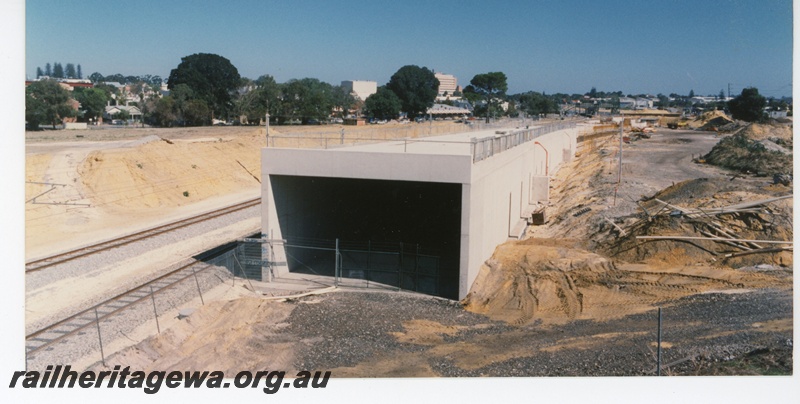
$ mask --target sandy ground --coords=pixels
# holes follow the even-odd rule
[[[639,328],[638,316],[650,316],[657,306],[708,294],[757,296],[754,291],[773,290],[792,293],[792,268],[779,268],[769,271],[747,271],[711,265],[701,259],[690,263],[624,263],[592,251],[586,238],[602,215],[613,218],[637,211],[636,200],[681,180],[726,174],[718,169],[691,164],[693,154],[706,153],[716,141],[713,134],[695,134],[691,141],[653,142],[638,165],[622,166],[626,181],[616,186],[616,143],[612,137],[583,144],[576,159],[560,168],[552,184],[548,225],[530,229],[526,240],[502,244],[486,263],[462,307],[427,297],[401,298],[399,294],[329,294],[285,303],[250,297],[207,304],[168,331],[120,352],[111,362],[158,370],[223,369],[227,370],[330,367],[340,376],[531,375],[514,373],[513,361],[531,356],[531,341],[540,341],[535,350],[545,356],[581,352],[620,341],[651,337]],[[195,141],[154,141],[136,145],[134,154],[119,148],[76,153],[74,146],[42,157],[29,151],[28,180],[61,173],[61,180],[75,179],[76,194],[61,193],[60,197],[91,201],[99,219],[75,211],[77,207],[30,205],[30,250],[56,245],[59,237],[49,238],[48,226],[62,235],[72,229],[103,234],[91,224],[95,220],[121,228],[132,219],[139,224],[194,205],[188,202],[206,203],[257,184],[247,167],[258,167],[257,156],[246,157],[262,140],[258,133],[225,140],[197,133]],[[791,313],[777,312],[778,318],[759,319],[761,326],[791,335]],[[591,206],[593,212],[576,218],[571,214],[575,206]],[[192,174],[198,172],[223,175],[199,182]],[[76,178],[70,170],[58,169],[82,159]],[[590,323],[589,338],[574,332]],[[214,162],[213,156],[229,154],[237,158]],[[690,135],[665,131],[666,140]],[[182,177],[166,177],[162,164]],[[372,312],[369,307],[385,304],[385,312]],[[324,323],[339,327],[327,336]],[[642,169],[655,160],[659,170]],[[488,369],[501,364],[504,370],[498,374]],[[564,374],[595,374],[571,369]],[[615,367],[596,374],[618,374]],[[645,149],[645,142],[624,147]],[[358,326],[345,326],[357,318]],[[126,218],[114,221],[123,211]],[[622,323],[627,327],[609,331]],[[629,369],[620,374],[637,374]]]
[[[205,140],[196,142],[174,141],[170,144],[153,135],[134,140],[99,142],[82,142],[47,144],[34,144],[28,147],[26,163],[26,199],[30,199],[52,189],[26,205],[26,259],[48,255],[178,219],[198,212],[207,211],[259,195],[260,159],[258,151],[266,143],[255,128],[248,133],[232,139]],[[36,182],[59,185],[31,184]]]

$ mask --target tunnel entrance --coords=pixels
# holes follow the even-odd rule
[[[362,279],[457,300],[458,295],[461,219],[461,184],[403,181],[271,175],[270,179],[281,233],[286,242],[287,263],[291,272],[304,272],[334,276],[338,270],[341,277]]]

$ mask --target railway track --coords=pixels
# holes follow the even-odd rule
[[[26,336],[26,353],[30,360],[36,353],[46,349],[53,349],[53,345],[67,338],[93,331],[97,324],[112,317],[116,314],[139,303],[146,303],[156,295],[165,291],[183,282],[197,283],[197,289],[201,288],[196,276],[216,265],[203,262],[220,256],[234,249],[236,245],[232,243],[200,255],[197,260],[173,270],[127,291],[110,298],[102,302],[40,329],[31,333]]]
[[[134,233],[81,248],[35,260],[26,263],[25,268],[26,273],[36,271],[111,249],[148,238],[171,231],[205,221],[241,210],[260,204],[260,198],[255,198],[246,201],[202,214]]]

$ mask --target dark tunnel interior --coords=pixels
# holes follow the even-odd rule
[[[281,232],[287,241],[286,249],[290,272],[306,271],[324,275],[334,275],[335,263],[333,248],[337,239],[340,243],[342,276],[365,279],[402,288],[454,299],[458,297],[461,215],[461,184],[274,175],[270,176]]]

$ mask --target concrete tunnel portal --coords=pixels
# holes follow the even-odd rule
[[[548,204],[550,177],[560,163],[570,160],[575,153],[578,130],[575,123],[559,123],[521,128],[491,129],[418,139],[406,139],[325,149],[262,148],[262,237],[269,246],[262,250],[262,281],[290,272],[304,272],[346,278],[363,280],[452,299],[464,299],[482,267],[498,245],[508,240],[521,238],[534,210]]]
[[[342,270],[344,276],[356,276],[389,285],[454,299],[458,296],[462,184],[388,180],[270,175],[280,232],[286,241],[287,266],[290,272],[304,272],[334,276],[335,261],[330,250],[310,248],[328,246],[335,240],[339,240],[342,253]]]

